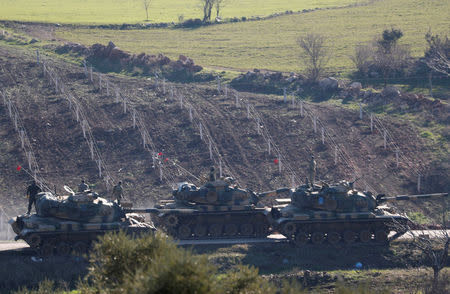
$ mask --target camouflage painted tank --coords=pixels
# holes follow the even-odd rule
[[[320,186],[303,185],[292,191],[289,199],[276,199],[280,205],[274,206],[270,215],[271,221],[276,230],[298,245],[309,243],[320,244],[324,242],[336,244],[342,241],[349,244],[357,242],[368,243],[385,243],[396,238],[405,233],[404,229],[410,221],[407,217],[394,212],[392,208],[379,205],[384,202],[410,199],[415,198],[424,198],[449,195],[444,193],[407,196],[386,197],[381,194],[375,197],[372,193],[355,190],[352,182],[342,181],[332,185],[324,183]],[[389,237],[390,231],[395,231],[394,235]]]
[[[250,190],[245,190],[233,185],[233,179],[229,178],[216,180],[210,181],[201,187],[188,183],[181,183],[173,193],[173,199],[160,201],[155,207],[153,220],[164,227],[169,234],[179,239],[228,238],[267,236],[270,232],[270,224],[266,215],[270,210],[259,205],[259,200],[263,197],[281,192],[282,191],[274,191],[263,193],[256,193]],[[142,212],[150,212],[148,209]]]
[[[123,230],[129,233],[139,234],[145,232],[151,232],[155,230],[151,223],[147,223],[143,217],[136,214],[125,212],[132,212],[132,210],[126,211],[116,203],[100,197],[95,193],[87,191],[67,196],[56,196],[48,192],[39,193],[36,205],[37,214],[29,215],[20,215],[10,220],[10,224],[17,235],[16,240],[22,239],[33,248],[37,249],[44,255],[49,255],[56,251],[57,254],[66,255],[72,252],[83,253],[98,236],[111,231]]]

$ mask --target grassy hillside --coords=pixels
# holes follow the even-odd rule
[[[17,0],[0,0],[1,13],[0,20],[15,20],[39,22],[68,23],[136,23],[145,21],[146,16],[142,0],[45,0],[41,1]],[[368,0],[225,0],[221,16],[225,18],[234,17],[265,16],[274,13],[289,10],[297,11],[305,9],[339,6],[360,2],[364,2]],[[202,17],[202,11],[199,0],[152,0],[149,9],[149,22],[178,22],[178,16],[183,15],[185,19]]]
[[[349,73],[354,68],[348,56],[353,52],[355,45],[372,40],[377,35],[387,28],[394,27],[401,29],[405,35],[400,42],[411,46],[413,56],[422,56],[426,43],[423,37],[430,27],[435,33],[449,34],[450,25],[448,14],[450,7],[450,1],[412,0],[381,0],[366,6],[316,11],[304,14],[283,16],[264,21],[236,23],[205,27],[191,30],[173,29],[161,29],[122,31],[95,29],[61,29],[55,34],[59,37],[74,42],[88,44],[113,42],[123,49],[134,52],[163,53],[176,58],[180,53],[191,57],[199,64],[209,67],[223,67],[239,69],[247,69],[260,68],[283,71],[297,71],[303,69],[298,59],[298,48],[295,41],[299,36],[308,32],[318,32],[328,37],[328,45],[333,55],[329,65],[333,72]]]

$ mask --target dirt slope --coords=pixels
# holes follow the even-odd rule
[[[0,90],[13,100],[19,110],[43,176],[61,192],[63,183],[75,187],[82,177],[96,186],[96,190],[105,194],[105,185],[99,176],[80,127],[69,110],[69,103],[57,93],[43,74],[42,67],[36,64],[33,54],[8,47],[0,47]],[[364,178],[358,182],[360,188],[373,187],[377,192],[391,194],[414,193],[417,179],[416,169],[424,172],[423,187],[426,192],[434,192],[444,189],[449,182],[445,171],[435,171],[431,161],[432,155],[427,143],[422,141],[415,129],[407,123],[387,118],[382,118],[384,124],[393,136],[407,159],[396,169],[394,152],[384,150],[382,136],[378,133],[371,133],[368,119],[359,120],[357,111],[327,104],[307,104],[308,111],[316,114],[331,137],[351,159],[353,165]],[[114,180],[122,179],[125,184],[126,196],[138,206],[151,205],[156,199],[170,197],[170,189],[167,183],[160,181],[158,172],[152,168],[151,154],[142,148],[142,141],[138,130],[134,129],[130,112],[124,114],[120,103],[115,103],[113,95],[106,95],[106,91],[100,91],[85,78],[82,68],[55,59],[54,65],[66,86],[66,90],[82,102],[103,158]],[[215,142],[229,169],[241,186],[260,191],[290,185],[291,181],[289,174],[284,171],[280,174],[274,160],[278,156],[267,152],[267,144],[257,131],[255,120],[247,118],[245,106],[236,107],[234,97],[221,95],[211,85],[175,85],[184,95],[184,100],[194,106]],[[142,114],[158,152],[163,152],[163,157],[175,160],[192,174],[205,176],[212,162],[209,158],[208,145],[200,139],[198,127],[189,122],[189,110],[180,107],[179,101],[171,99],[170,90],[163,94],[161,86],[158,90],[153,81],[114,76],[110,76],[109,80],[114,82]],[[323,145],[321,141],[321,128],[314,132],[310,116],[300,116],[300,110],[282,102],[279,97],[242,93],[239,97],[250,100],[263,119],[261,126],[267,129],[281,151],[283,158],[296,172],[298,181],[306,176],[309,156],[315,153],[318,164],[318,179],[352,179],[355,175],[355,169],[342,162],[334,163],[334,147],[327,143]],[[12,214],[24,211],[26,199],[22,196],[29,177],[23,172],[16,171],[17,164],[27,166],[26,159],[20,145],[20,140],[9,117],[7,108],[0,102],[0,193],[1,205]],[[427,176],[444,176],[443,186],[430,186]],[[416,203],[404,206],[411,210],[420,205],[425,212],[434,208]],[[195,180],[181,173],[175,173],[176,181]]]

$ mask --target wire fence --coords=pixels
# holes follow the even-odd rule
[[[0,207],[0,241],[5,240],[14,240],[15,235],[16,235],[13,231],[11,226],[8,222],[13,218],[10,216],[4,211],[3,207]]]

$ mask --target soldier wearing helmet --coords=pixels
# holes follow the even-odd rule
[[[122,183],[120,180],[117,185],[115,185],[112,192],[113,198],[115,198],[116,202],[120,205],[121,204],[121,200],[123,197],[123,192]]]
[[[313,155],[312,154],[309,166],[309,179],[312,187],[314,188],[316,172],[316,162]]]
[[[209,177],[209,181],[212,182],[216,181],[216,179],[215,168],[212,166],[211,165]]]
[[[89,186],[86,184],[84,179],[82,179],[80,185],[78,187],[78,192],[84,193],[83,192],[89,189]]]
[[[39,186],[37,186],[35,181],[33,180],[29,186],[27,188],[26,194],[29,199],[28,208],[28,210],[26,214],[30,214],[32,207],[33,203],[34,205],[36,210],[36,197],[39,192],[41,192],[41,190]]]

